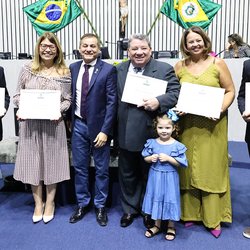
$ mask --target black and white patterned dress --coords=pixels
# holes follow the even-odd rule
[[[44,185],[48,185],[60,182],[70,178],[69,159],[65,126],[64,121],[57,123],[55,121],[47,120],[27,120],[29,119],[19,122],[19,141],[14,173],[14,178],[28,184],[39,185],[40,181],[44,181]],[[46,76],[31,71],[31,64],[27,64],[23,66],[20,74],[16,93],[14,96],[14,103],[17,107],[19,104],[20,90],[24,88],[27,89],[36,89],[61,90],[61,101],[60,108],[62,113],[70,107],[71,101],[71,81],[70,74],[63,76]]]

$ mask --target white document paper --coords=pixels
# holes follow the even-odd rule
[[[5,88],[0,88],[0,117],[4,115],[5,111]]]
[[[214,118],[219,118],[220,116],[222,106],[224,97],[225,89],[221,88],[205,86],[202,85],[183,82],[181,88],[179,97],[176,109],[183,112],[202,116]]]
[[[20,93],[20,102],[18,114],[21,119],[45,119],[56,120],[60,118],[61,117],[60,110],[60,98],[61,94],[60,90],[46,90],[26,89],[22,89]]]
[[[128,73],[127,76],[125,84],[121,101],[137,105],[141,105],[143,103],[143,99],[146,99],[156,97],[166,93],[167,85],[167,81],[162,80],[142,75],[138,75],[133,73]]]
[[[250,112],[250,82],[246,82],[245,85],[245,110],[246,112]]]

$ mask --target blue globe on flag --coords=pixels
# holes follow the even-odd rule
[[[60,6],[59,6],[55,4],[52,4],[48,6],[45,11],[46,17],[51,21],[55,21],[59,20],[62,14],[62,10],[61,10]]]

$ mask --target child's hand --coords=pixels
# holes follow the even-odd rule
[[[158,154],[154,154],[152,155],[151,156],[151,161],[153,162],[157,162],[158,158]]]
[[[160,162],[165,162],[169,161],[169,156],[163,153],[160,153],[158,158]]]

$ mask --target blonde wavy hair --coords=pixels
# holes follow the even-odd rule
[[[38,72],[42,70],[43,64],[42,66],[42,61],[40,55],[40,46],[41,42],[47,38],[48,40],[56,46],[57,50],[57,54],[55,58],[54,59],[54,66],[59,74],[62,75],[68,74],[69,72],[69,70],[65,63],[63,54],[60,43],[59,43],[58,39],[53,33],[49,32],[46,32],[41,35],[36,44],[35,49],[34,58],[32,62],[32,67],[31,67],[33,72]]]

